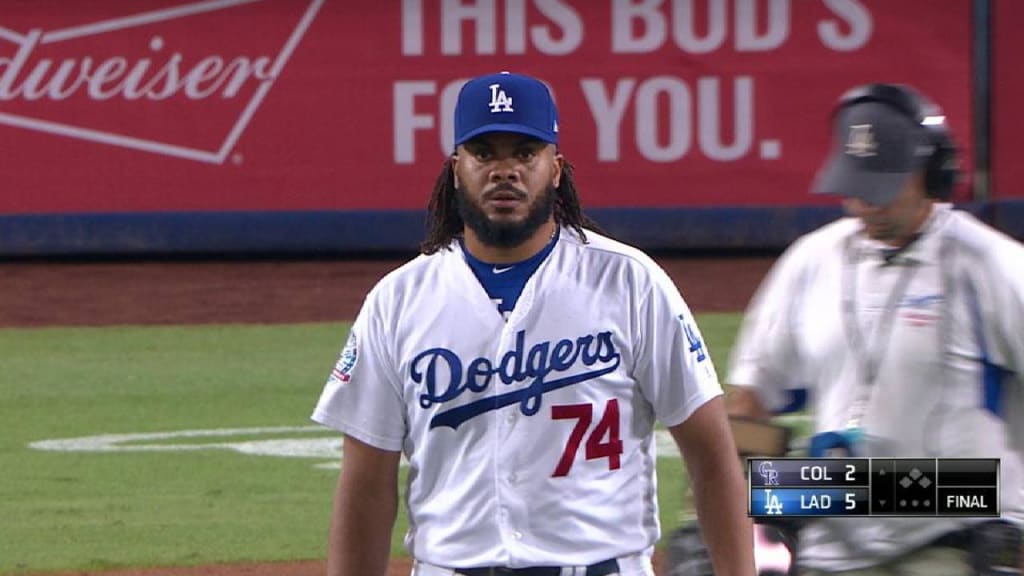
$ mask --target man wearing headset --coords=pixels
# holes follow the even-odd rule
[[[934,575],[1021,574],[1021,526],[1024,520],[1024,246],[947,203],[956,175],[955,149],[940,112],[920,94],[904,85],[874,84],[855,88],[842,97],[834,115],[834,146],[815,183],[815,192],[841,196],[847,216],[797,240],[779,259],[751,302],[729,364],[730,412],[735,416],[766,419],[792,405],[801,389],[813,418],[810,456],[1001,458],[1001,518],[907,517],[862,517],[810,519],[799,529],[797,562],[800,574],[929,574]],[[936,503],[907,499],[896,513],[927,513]]]

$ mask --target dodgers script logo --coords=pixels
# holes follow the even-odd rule
[[[504,354],[496,364],[486,357],[475,358],[464,365],[460,357],[447,348],[432,348],[419,353],[411,362],[410,375],[414,383],[423,384],[425,391],[419,398],[420,407],[427,409],[436,404],[451,402],[466,393],[477,394],[485,392],[496,378],[506,385],[529,382],[528,386],[505,393],[485,397],[436,414],[431,420],[430,428],[446,426],[456,429],[463,423],[481,414],[519,402],[522,415],[531,416],[539,410],[545,393],[593,379],[615,371],[621,363],[621,356],[614,343],[611,331],[578,337],[574,340],[563,339],[553,344],[549,341],[537,342],[527,352],[525,342],[525,330],[517,332],[514,348]],[[573,369],[581,366],[590,369],[581,372]]]
[[[907,324],[918,327],[931,325],[938,321],[941,316],[941,306],[944,301],[944,296],[941,294],[931,294],[918,296],[910,295],[906,296],[899,304],[900,316]]]

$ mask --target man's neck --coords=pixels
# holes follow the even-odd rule
[[[934,210],[934,201],[927,200],[917,214],[909,228],[910,232],[906,235],[883,242],[885,244],[893,248],[902,249],[906,248],[920,236],[927,224]]]
[[[480,261],[496,264],[515,263],[523,261],[540,252],[554,236],[557,229],[557,224],[551,220],[540,226],[532,236],[522,243],[516,246],[507,248],[487,245],[482,242],[470,228],[466,227],[464,231],[464,242],[465,248],[469,253]]]

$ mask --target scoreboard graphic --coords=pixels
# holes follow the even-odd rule
[[[752,517],[835,516],[928,516],[999,517],[999,459],[929,458],[748,458],[748,514]]]

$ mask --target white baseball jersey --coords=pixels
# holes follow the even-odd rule
[[[915,242],[886,263],[882,245],[863,236],[857,219],[843,218],[798,240],[777,262],[751,303],[731,358],[728,383],[755,387],[766,408],[778,410],[787,402],[786,389],[807,388],[816,433],[862,428],[864,456],[1001,458],[1002,514],[1009,519],[1024,520],[1022,461],[1024,426],[1024,247],[948,204],[938,204]],[[911,549],[961,525],[949,518],[836,518],[815,520],[801,532],[801,561],[808,566],[831,571],[865,567]]]
[[[402,451],[409,462],[407,497],[410,523],[405,545],[415,558],[434,565],[454,567],[488,566],[587,565],[615,557],[649,552],[660,536],[656,496],[654,424],[676,425],[721,391],[712,363],[687,305],[665,272],[644,253],[590,231],[584,244],[574,232],[564,227],[549,256],[528,280],[512,313],[504,320],[468,266],[457,242],[433,255],[420,256],[385,277],[368,295],[346,346],[311,418],[380,449]]]

